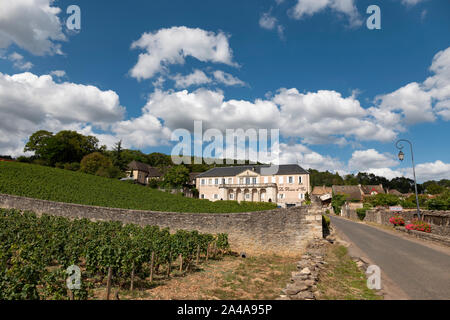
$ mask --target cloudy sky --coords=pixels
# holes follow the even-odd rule
[[[395,141],[402,137],[414,142],[418,180],[450,178],[450,2],[446,0],[378,0],[381,11],[381,30],[369,30],[366,25],[367,9],[374,2],[362,0],[250,0],[241,1],[179,0],[128,1],[0,0],[0,154],[21,155],[27,138],[36,130],[43,129],[55,132],[68,129],[98,136],[102,143],[110,146],[121,138],[127,147],[145,151],[171,153],[170,133],[179,128],[192,129],[194,120],[203,120],[205,128],[230,129],[234,128],[281,129],[280,162],[298,163],[305,167],[344,173],[365,171],[388,177],[411,176],[411,162],[398,163]],[[74,4],[81,8],[81,31],[67,30],[67,7]]]

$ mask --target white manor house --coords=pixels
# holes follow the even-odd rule
[[[225,167],[220,167],[211,169],[201,174],[196,177],[196,188],[198,189],[200,198],[213,201],[228,200],[234,201],[267,202],[273,202],[283,207],[287,207],[299,205],[306,200],[306,193],[311,194],[310,179],[309,172],[298,165],[280,165],[276,174],[268,175],[264,174],[263,168],[269,168],[269,165],[245,165],[247,166]]]

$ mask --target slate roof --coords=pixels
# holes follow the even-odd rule
[[[244,165],[246,166],[226,167],[221,167],[213,168],[205,172],[198,175],[197,178],[212,177],[227,177],[234,176],[238,175],[247,170],[251,170],[257,172],[255,173],[261,174],[261,168],[270,168],[270,165]],[[302,174],[308,174],[310,173],[298,165],[294,165],[280,165],[278,171],[277,175]]]

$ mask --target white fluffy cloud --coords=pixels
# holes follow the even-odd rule
[[[371,114],[387,126],[396,126],[409,125],[424,122],[431,122],[435,121],[437,116],[441,117],[445,120],[450,120],[450,47],[437,53],[433,60],[430,70],[433,74],[422,83],[412,82],[397,90],[392,93],[378,96],[377,99],[378,104],[376,108],[370,109]]]
[[[145,50],[145,53],[140,53],[137,64],[130,71],[131,76],[140,80],[149,79],[174,64],[185,64],[185,57],[192,57],[202,62],[222,63],[227,65],[236,66],[233,60],[233,54],[228,41],[228,36],[222,32],[215,33],[206,31],[198,28],[195,29],[182,26],[165,29],[161,29],[153,33],[144,33],[139,40],[133,42],[132,48]]]
[[[339,93],[335,91],[323,90],[316,92],[311,92],[304,94],[295,89],[281,89],[273,99],[276,104],[280,106],[280,127],[285,136],[298,136],[304,139],[305,142],[314,144],[335,143],[345,142],[345,138],[355,138],[359,140],[369,140],[388,141],[394,139],[396,134],[391,128],[384,127],[377,123],[367,110],[363,109],[358,100],[353,96],[345,98]]]
[[[66,130],[81,130],[89,123],[99,126],[104,126],[122,119],[125,110],[120,104],[118,95],[112,91],[102,91],[96,87],[71,83],[55,83],[50,75],[39,76],[28,73],[17,74],[12,76],[0,73],[0,152],[14,155],[22,153],[24,141],[35,131],[42,129],[51,131]]]
[[[1,55],[0,58],[9,60],[10,61],[13,63],[13,67],[20,70],[25,71],[26,71],[30,70],[33,66],[34,65],[30,62],[25,61],[24,56],[16,52],[14,52],[6,56],[2,57]]]
[[[418,183],[422,183],[426,181],[433,180],[450,179],[450,164],[439,160],[433,162],[417,164],[416,168],[416,176]],[[392,179],[398,177],[406,177],[412,179],[413,177],[413,173],[412,168],[398,168],[394,169],[386,167],[381,168],[375,168],[367,170],[368,173],[372,173],[379,176],[383,176],[388,179]]]
[[[150,95],[147,103],[143,110],[143,115],[150,115],[161,120],[166,128],[172,131],[181,128],[192,130],[194,120],[203,120],[205,128],[216,128],[223,131],[227,129],[248,128],[280,129],[282,136],[295,138],[311,144],[346,143],[350,140],[366,140],[389,141],[396,137],[396,132],[389,128],[385,128],[378,124],[376,119],[366,110],[362,108],[354,96],[344,98],[338,92],[325,90],[303,94],[296,89],[282,89],[272,98],[251,101],[241,100],[226,100],[223,91],[201,88],[191,92],[186,90],[178,91],[169,91],[157,90]]]
[[[341,174],[346,174],[347,172],[344,165],[339,159],[333,158],[329,156],[325,156],[313,151],[304,145],[298,144],[288,145],[290,144],[281,143],[279,149],[280,152],[279,157],[279,164],[298,164],[307,169],[312,168],[318,170],[324,171],[328,170],[334,172],[338,172]]]
[[[355,4],[355,0],[298,0],[294,8],[292,8],[292,16],[296,19],[302,19],[307,16],[311,16],[327,9],[330,9],[338,13],[346,15],[349,19],[350,26],[358,26],[362,24],[362,21]]]
[[[0,0],[0,49],[8,48],[11,44],[15,44],[20,47],[36,55],[55,54],[61,53],[60,46],[57,42],[66,40],[65,36],[62,32],[62,27],[58,15],[61,11],[60,8],[52,6],[54,0]]]
[[[246,83],[230,74],[222,71],[218,70],[213,72],[213,75],[216,81],[227,86],[244,86],[247,84]]]
[[[402,4],[409,6],[413,6],[419,3],[425,1],[423,0],[401,0]]]
[[[260,18],[259,23],[260,27],[267,30],[277,30],[279,37],[283,39],[284,37],[284,28],[280,23],[279,25],[278,19],[273,16],[272,15],[270,11],[262,14]]]
[[[186,88],[195,85],[201,85],[211,83],[212,81],[203,71],[196,69],[194,72],[185,76],[178,74],[172,77],[172,78],[175,82],[175,87],[178,88]]]
[[[384,154],[380,153],[374,149],[369,149],[367,150],[358,150],[353,153],[351,158],[348,164],[350,171],[359,171],[363,172],[366,171],[370,171],[373,169],[377,169],[396,166],[398,163],[393,157],[392,155]]]

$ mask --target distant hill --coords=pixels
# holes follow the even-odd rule
[[[276,205],[268,203],[256,203],[244,202],[240,204],[228,201],[213,202],[203,200],[188,198],[121,181],[82,173],[48,167],[14,162],[0,162],[0,193],[53,201],[89,205],[117,208],[171,212],[204,213],[225,213],[255,211],[273,209]]]

